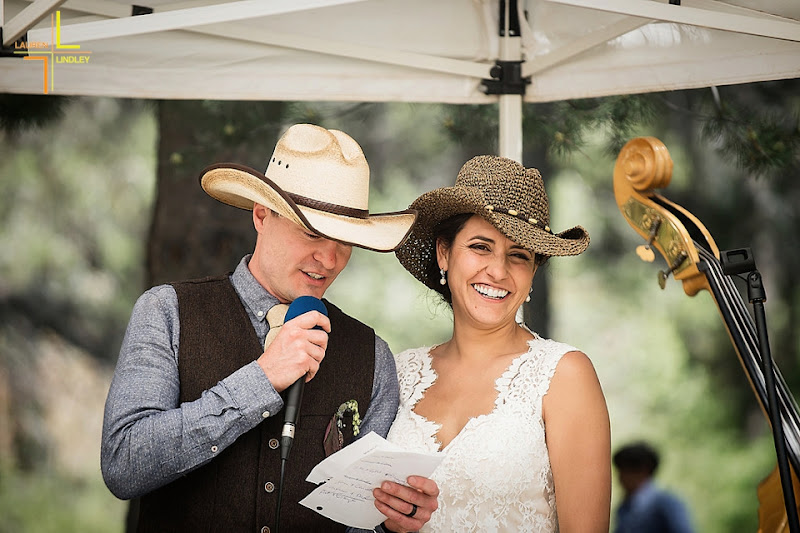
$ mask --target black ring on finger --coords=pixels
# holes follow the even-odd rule
[[[416,504],[412,504],[412,509],[409,513],[405,514],[404,515],[408,517],[413,517],[416,513],[418,509],[418,507]]]

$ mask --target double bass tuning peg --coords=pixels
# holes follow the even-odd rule
[[[655,256],[651,246],[656,237],[661,224],[661,220],[659,217],[655,217],[650,224],[650,231],[647,244],[645,245],[639,245],[636,249],[637,254],[644,262],[654,262]]]
[[[680,267],[682,263],[686,260],[688,256],[685,251],[681,251],[676,257],[670,267],[668,271],[658,271],[658,282],[661,289],[665,289],[667,279],[670,274]]]

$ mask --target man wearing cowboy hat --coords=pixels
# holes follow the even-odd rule
[[[302,123],[291,127],[279,140],[264,174],[244,166],[225,164],[208,167],[199,178],[204,191],[221,202],[251,211],[257,235],[254,253],[245,256],[232,274],[153,287],[140,297],[133,310],[106,403],[101,456],[102,471],[108,488],[121,499],[141,497],[138,525],[139,531],[270,531],[276,520],[282,475],[280,446],[284,401],[281,393],[297,380],[304,378],[306,385],[291,458],[286,467],[280,515],[282,531],[340,531],[345,528],[296,503],[314,488],[304,480],[312,468],[325,457],[323,439],[336,429],[332,416],[346,403],[363,415],[361,435],[373,431],[385,436],[398,408],[398,389],[394,359],[386,343],[369,328],[325,301],[328,316],[316,311],[306,312],[282,325],[272,320],[277,310],[301,296],[321,297],[346,265],[353,245],[381,252],[393,251],[406,237],[416,217],[413,211],[370,215],[368,208],[369,167],[359,145],[345,133]],[[378,508],[387,516],[384,528],[397,531],[419,530],[436,508],[437,486],[427,478],[411,477],[407,486],[391,483],[376,494]]]

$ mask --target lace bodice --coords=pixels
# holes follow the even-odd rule
[[[439,507],[421,532],[524,532],[549,533],[558,531],[553,480],[545,439],[544,424],[542,418],[542,399],[547,392],[557,364],[563,354],[576,349],[568,345],[537,337],[529,342],[529,351],[516,357],[494,384],[498,393],[493,411],[469,420],[463,429],[442,451],[446,456],[432,476],[440,488]],[[431,364],[430,346],[401,352],[396,357],[400,387],[400,404],[397,416],[388,434],[388,440],[411,450],[435,452],[441,447],[436,438],[440,425],[414,413],[413,408],[437,378]]]

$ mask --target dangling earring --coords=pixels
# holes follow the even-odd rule
[[[440,268],[440,272],[441,278],[439,281],[440,285],[444,286],[447,282],[446,277],[446,271],[442,268]]]
[[[532,286],[529,290],[529,293],[525,300],[526,303],[529,303],[531,300]]]

